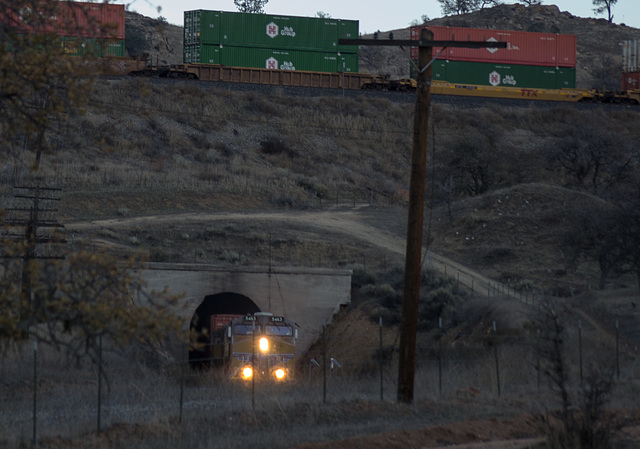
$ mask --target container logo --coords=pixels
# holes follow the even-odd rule
[[[512,75],[506,75],[503,77],[496,71],[494,71],[489,74],[489,82],[492,86],[507,85],[512,86],[516,86],[517,84],[515,77]]]
[[[296,34],[292,27],[289,27],[285,26],[281,32],[280,34],[283,36],[295,37]]]
[[[266,60],[266,68],[269,69],[276,70],[278,67],[278,61],[273,57],[271,57]]]
[[[270,22],[270,23],[266,25],[266,34],[271,38],[275,38],[279,33],[279,29],[278,25],[273,22]]]
[[[495,71],[489,74],[489,82],[492,86],[496,86],[500,85],[501,77],[499,73]]]
[[[516,81],[513,75],[508,75],[504,77],[502,83],[506,85],[509,85],[516,86]]]
[[[492,54],[498,51],[498,48],[487,48],[488,51]],[[487,39],[487,42],[499,42],[494,37],[490,37],[492,38]]]
[[[266,60],[266,65],[265,65],[267,69],[276,70],[289,70],[294,71],[296,70],[294,65],[293,62],[287,61],[286,61],[281,64],[280,65],[278,61],[275,57],[271,57]]]

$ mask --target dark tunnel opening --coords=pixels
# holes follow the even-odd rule
[[[209,325],[211,315],[222,314],[232,314],[243,315],[256,313],[261,311],[257,305],[248,297],[241,294],[230,292],[225,292],[206,296],[201,303],[196,309],[192,317],[190,325],[190,329],[196,340],[189,348],[189,364],[195,368],[202,368],[209,365],[206,359],[207,351],[202,347],[209,344]]]

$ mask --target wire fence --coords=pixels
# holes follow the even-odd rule
[[[52,349],[35,345],[3,359],[0,365],[2,412],[0,416],[0,443],[31,441],[32,446],[45,437],[78,435],[84,432],[100,432],[117,423],[142,423],[164,421],[181,423],[206,415],[226,419],[236,413],[252,411],[276,397],[280,398],[277,407],[287,407],[282,401],[300,401],[313,404],[348,400],[395,401],[397,361],[383,345],[380,337],[380,347],[370,354],[370,362],[365,369],[353,366],[351,360],[340,360],[327,350],[315,358],[299,360],[295,383],[284,384],[235,382],[228,380],[224,370],[194,370],[188,362],[185,347],[172,362],[161,366],[144,352],[114,353],[112,348],[97,360],[97,364],[79,368],[59,357]],[[418,343],[415,385],[416,398],[435,400],[454,397],[467,400],[527,395],[539,397],[552,394],[556,387],[545,374],[549,364],[543,348],[546,343],[544,329],[532,329],[528,332],[516,332],[501,328],[494,322],[486,326],[486,332],[479,336],[452,335],[453,323],[445,323],[450,332],[435,332],[427,342]],[[567,381],[571,388],[580,389],[595,370],[601,374],[606,371],[622,396],[633,401],[629,393],[640,373],[637,347],[627,340],[627,331],[617,323],[610,323],[615,333],[603,335],[593,324],[575,321],[564,328],[562,360],[567,370]],[[323,348],[338,343],[323,336]],[[370,335],[371,340],[377,339],[378,335]]]
[[[312,203],[318,207],[329,206],[337,206],[354,207],[366,205],[370,206],[379,205],[377,206],[407,205],[409,198],[409,191],[406,189],[401,189],[391,192],[382,192],[371,189],[346,189],[331,191],[313,191],[312,196]]]

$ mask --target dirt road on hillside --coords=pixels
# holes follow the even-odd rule
[[[67,231],[74,232],[89,232],[95,229],[107,228],[114,229],[136,226],[144,227],[145,224],[199,222],[200,223],[227,221],[270,221],[276,223],[302,225],[312,229],[335,232],[351,237],[353,240],[367,242],[385,250],[397,254],[405,254],[407,240],[403,237],[386,232],[364,223],[357,210],[339,210],[312,212],[267,212],[245,213],[211,213],[201,212],[164,215],[158,215],[100,220],[88,222],[66,224]],[[424,261],[436,270],[454,277],[469,290],[486,293],[495,282],[451,260],[430,251]]]

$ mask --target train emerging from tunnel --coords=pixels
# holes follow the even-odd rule
[[[298,335],[298,330],[294,322],[282,316],[275,316],[269,313],[259,312],[242,316],[224,314],[210,316],[209,343],[205,352],[211,366],[224,369],[231,379],[266,381],[290,381],[294,379],[295,367],[295,348]]]
[[[208,297],[197,310],[191,324],[193,338],[189,356],[190,367],[198,369],[221,369],[229,379],[248,381],[286,382],[294,380],[296,357],[296,342],[298,338],[298,327],[295,322],[285,317],[262,312],[257,307],[250,299],[241,295],[228,292]]]

